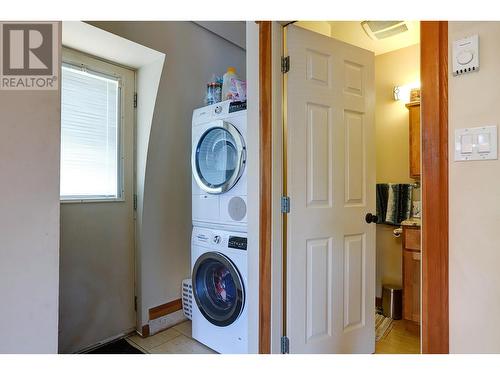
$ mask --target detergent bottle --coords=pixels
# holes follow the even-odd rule
[[[238,79],[238,77],[236,73],[236,69],[233,67],[228,67],[227,72],[223,75],[222,92],[222,100],[228,100],[233,99],[232,95],[231,84],[231,79],[233,78]]]

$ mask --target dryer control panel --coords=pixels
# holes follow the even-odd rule
[[[231,102],[229,106],[229,113],[232,113],[244,110],[248,109],[247,108],[247,102],[245,101],[241,102]]]
[[[217,103],[211,105],[196,109],[193,112],[193,125],[197,124],[201,124],[206,122],[213,121],[219,119],[227,120],[235,116],[246,116],[247,102],[232,102],[229,100]]]

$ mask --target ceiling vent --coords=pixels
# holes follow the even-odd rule
[[[371,39],[375,40],[379,40],[394,36],[409,30],[409,24],[405,21],[362,21],[361,25],[366,33]]]

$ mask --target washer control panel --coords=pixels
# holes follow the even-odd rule
[[[212,237],[212,242],[215,244],[219,245],[222,241],[222,237],[219,235],[217,234]]]
[[[241,250],[247,250],[247,238],[245,237],[229,236],[228,247],[231,248]]]
[[[223,248],[227,248],[247,251],[247,238],[244,233],[238,233],[219,230],[209,229],[207,228],[193,227],[192,240],[193,244],[201,245],[205,247]]]

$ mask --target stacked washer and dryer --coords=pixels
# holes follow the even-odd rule
[[[192,285],[194,299],[192,317],[192,337],[220,353],[248,353],[248,326],[246,293],[247,283],[247,175],[246,167],[247,157],[246,141],[247,119],[246,103],[226,101],[197,109],[193,112],[192,129],[192,214],[193,226],[191,251]]]

